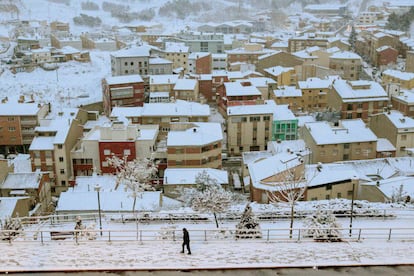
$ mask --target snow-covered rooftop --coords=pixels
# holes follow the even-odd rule
[[[184,130],[175,130],[171,129],[168,133],[167,140],[167,146],[200,146],[210,144],[216,142],[222,141],[223,139],[221,124],[220,123],[206,122],[195,122],[191,124],[191,128],[190,126]],[[181,124],[180,122],[176,124]],[[186,122],[182,124],[187,124]]]
[[[174,89],[175,90],[195,90],[197,86],[197,80],[193,79],[178,79],[175,84]]]
[[[0,106],[0,116],[36,116],[40,109],[37,103],[16,103],[8,102],[6,103],[1,103]]]
[[[382,72],[384,73],[381,74],[385,75],[398,79],[406,81],[409,81],[414,79],[414,73],[408,72],[403,72],[398,70],[388,69]]]
[[[305,81],[298,81],[298,85],[299,89],[326,89],[330,87],[332,83],[332,80],[330,79],[322,79],[315,77],[311,78],[309,78]]]
[[[390,121],[396,128],[401,129],[414,128],[414,119],[413,119],[410,117],[404,115],[400,112],[395,110],[390,110],[390,112],[385,112],[383,113]]]
[[[278,76],[284,73],[295,70],[293,69],[295,68],[290,67],[274,66],[276,67],[267,68],[263,70],[273,76]]]
[[[168,75],[152,75],[148,78],[150,78],[150,85],[170,84],[175,84],[179,78],[179,75],[170,75],[166,74]]]
[[[352,119],[348,120],[342,120],[337,128],[325,121],[321,121],[308,123],[305,123],[305,126],[308,130],[313,139],[317,145],[332,144],[350,143],[357,142],[370,142],[377,141],[377,137],[365,124],[361,119]]]
[[[241,115],[245,115],[266,114],[273,114],[275,111],[275,106],[267,104],[263,104],[259,105],[252,105],[232,106],[228,106],[227,109],[227,114],[228,116]]]
[[[42,174],[39,170],[35,172],[17,173],[9,173],[5,180],[4,180],[3,184],[0,184],[0,187],[3,189],[17,190],[24,189],[37,189],[41,187],[39,187]]]
[[[142,83],[143,81],[142,77],[139,75],[125,75],[121,76],[114,76],[106,78],[106,83],[107,81],[108,85],[124,84],[131,83]]]
[[[280,86],[278,89],[274,90],[273,91],[273,92],[276,97],[302,97],[302,91],[294,86]]]
[[[189,47],[184,44],[186,43],[178,42],[165,42],[165,52],[174,53],[188,53],[189,49]]]
[[[385,138],[378,138],[377,143],[377,152],[384,152],[388,151],[391,152],[396,151],[396,150],[395,146],[387,139]]]
[[[380,84],[374,81],[347,81],[338,79],[333,82],[333,87],[342,99],[342,100],[346,102],[359,101],[364,98],[367,100],[375,101],[379,101],[388,100],[387,94]]]
[[[210,107],[206,104],[202,104],[195,102],[190,102],[181,100],[177,100],[172,103],[145,103],[143,107],[116,107],[112,110],[111,117],[134,117],[157,116],[210,116]]]
[[[261,95],[261,92],[254,86],[244,86],[239,82],[225,82],[224,84],[226,91],[226,95],[229,96],[242,96]]]
[[[331,55],[330,58],[335,59],[356,59],[361,60],[361,58],[358,54],[348,51],[345,51],[341,52],[336,52]]]
[[[222,170],[209,168],[167,168],[164,172],[164,180],[163,185],[180,184],[195,184],[196,182],[195,180],[198,174],[203,173],[201,172],[206,171],[209,176],[214,179],[220,184],[228,184],[228,173],[226,170]]]

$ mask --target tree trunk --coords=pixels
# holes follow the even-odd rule
[[[291,205],[291,212],[290,221],[290,225],[289,236],[291,240],[293,236],[293,230],[294,214],[294,202],[292,202]]]
[[[219,228],[219,226],[217,218],[215,211],[213,214],[215,219],[216,227]]]

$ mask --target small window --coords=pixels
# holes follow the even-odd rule
[[[61,186],[66,186],[66,181],[64,180],[61,181]]]
[[[16,119],[13,117],[8,117],[8,121],[14,121]]]
[[[104,149],[104,155],[110,155],[111,153],[112,152],[108,149]]]
[[[60,174],[65,174],[65,170],[64,169],[60,169]]]
[[[8,128],[9,132],[13,132],[17,130],[16,129],[15,127],[10,127]]]
[[[129,149],[125,149],[124,152],[124,156],[127,156],[131,155],[131,150]]]
[[[63,145],[62,144],[58,144],[57,147],[58,149],[62,149],[63,147]]]
[[[63,162],[64,160],[64,158],[63,157],[59,157],[59,162]]]

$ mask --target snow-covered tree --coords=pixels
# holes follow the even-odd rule
[[[288,168],[281,173],[281,181],[274,183],[277,188],[277,190],[273,192],[268,192],[269,202],[275,204],[282,202],[287,202],[290,207],[290,238],[294,237],[293,236],[293,232],[294,216],[295,211],[294,209],[296,202],[302,199],[307,187],[307,183],[311,182],[306,177],[304,171],[299,169],[301,167],[296,167],[292,168]]]
[[[250,204],[247,204],[245,208],[239,223],[237,224],[236,229],[236,233],[235,237],[238,238],[261,238],[261,233],[260,226],[257,220],[252,211]]]
[[[206,171],[203,171],[196,176],[197,190],[192,193],[192,198],[189,200],[191,208],[196,211],[203,212],[209,212],[214,214],[215,222],[218,229],[219,226],[217,218],[217,213],[223,212],[228,208],[231,203],[233,198],[232,193],[223,189],[220,184],[218,184],[216,180],[210,177]]]
[[[127,161],[127,156],[120,158],[116,156],[112,156],[111,158],[107,158],[108,164],[113,167],[116,171],[116,183],[115,190],[121,185],[131,192],[134,198],[133,207],[133,212],[135,212],[136,199],[139,194],[145,191],[153,191],[154,189],[149,181],[153,178],[157,172],[157,167],[153,160],[148,158],[140,159],[135,159],[131,161]]]
[[[351,31],[349,37],[349,43],[351,47],[351,50],[354,51],[355,51],[355,46],[357,39],[357,34],[355,30],[354,26],[352,26]]]
[[[305,232],[305,236],[310,237],[316,240],[329,241],[341,241],[341,234],[339,229],[342,227],[337,221],[335,216],[333,215],[331,211],[325,211],[319,210],[313,215],[309,216],[305,218],[304,227],[306,228]]]
[[[1,221],[0,222],[1,225],[0,240],[9,240],[20,233],[23,229],[20,218],[12,218],[8,217]]]

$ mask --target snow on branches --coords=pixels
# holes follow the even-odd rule
[[[135,159],[131,161],[127,161],[127,156],[120,158],[116,156],[112,156],[111,158],[107,158],[108,164],[113,167],[116,171],[116,183],[115,190],[121,185],[125,186],[126,189],[132,191],[133,195],[134,194],[146,191],[152,191],[153,189],[150,183],[151,178],[157,173],[157,167],[152,159],[147,158],[141,159]]]
[[[236,229],[236,233],[235,237],[238,238],[261,238],[261,233],[260,226],[257,220],[252,211],[250,204],[247,204],[245,208],[239,223],[237,224]]]
[[[216,213],[221,213],[225,211],[229,207],[233,200],[233,196],[232,193],[223,189],[220,184],[218,184],[216,180],[210,177],[205,170],[197,175],[195,180],[198,189],[191,193],[192,198],[189,200],[191,208],[196,211],[213,213],[215,220],[217,228],[219,227],[217,219]]]
[[[331,211],[326,211],[318,210],[315,215],[312,215],[305,218],[304,227],[306,228],[305,233],[305,237],[310,237],[318,241],[341,241],[341,236],[340,229],[342,226],[337,222],[336,218]]]

